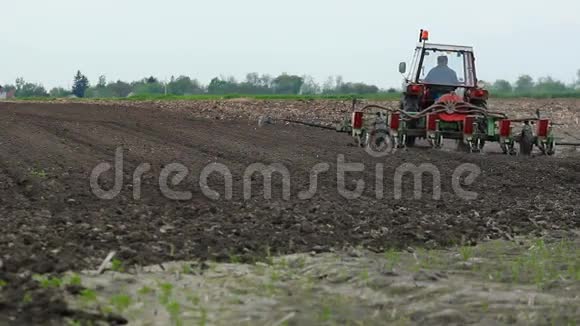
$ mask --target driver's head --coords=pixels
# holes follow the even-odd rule
[[[448,64],[448,57],[446,56],[439,56],[437,60],[438,60],[438,65],[441,66],[447,66]]]

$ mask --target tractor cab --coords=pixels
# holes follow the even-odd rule
[[[412,83],[455,88],[472,88],[476,86],[477,81],[475,73],[473,48],[469,47],[446,45],[423,43],[416,48],[415,53],[410,72],[406,79]]]
[[[428,32],[422,30],[420,34],[420,41],[417,46],[409,70],[403,61],[399,66],[400,73],[404,75],[406,89],[403,104],[405,111],[416,112],[431,106],[444,96],[454,96],[455,100],[474,104],[478,106],[484,106],[488,96],[488,92],[478,87],[478,82],[476,73],[473,47],[427,43],[429,36]]]

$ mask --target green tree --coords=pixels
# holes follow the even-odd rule
[[[40,84],[28,83],[26,84],[25,84],[22,90],[22,93],[24,97],[48,97],[49,95],[44,86]]]
[[[226,94],[233,94],[240,93],[240,86],[233,77],[229,77],[226,79],[219,78],[215,77],[217,78],[212,79],[208,87],[208,93],[213,94],[225,95]]]
[[[143,84],[137,84],[133,86],[133,93],[136,95],[161,95],[165,93],[165,86],[160,83],[145,83]]]
[[[118,81],[114,83],[110,83],[107,85],[107,89],[111,92],[113,98],[114,97],[124,98],[127,97],[133,90],[131,84],[118,80]]]
[[[108,87],[107,89],[107,84],[106,77],[103,75],[99,76],[99,77],[97,85],[94,87],[89,87],[85,92],[84,97],[91,98],[109,98],[114,97],[114,93]]]
[[[299,76],[283,74],[274,79],[272,86],[276,94],[298,94],[304,82],[303,78]]]
[[[76,97],[83,98],[85,95],[86,90],[90,87],[89,83],[88,78],[79,71],[78,70],[76,76],[75,74],[72,90],[72,92]]]
[[[314,80],[311,76],[306,75],[302,77],[304,81],[304,82],[300,91],[301,94],[308,95],[313,95],[318,94],[321,92],[321,88]]]
[[[563,82],[555,80],[549,76],[545,77],[539,79],[535,87],[536,92],[548,94],[562,93],[570,90]]]
[[[193,80],[189,77],[185,76],[180,76],[177,78],[172,78],[170,82],[167,86],[169,93],[175,95],[181,95],[200,94],[204,91],[200,84],[197,80]]]
[[[325,82],[323,84],[322,89],[322,93],[325,94],[337,94],[341,92],[340,88],[344,85],[343,77],[341,76],[329,76]]]
[[[521,93],[528,93],[532,91],[534,87],[534,81],[532,77],[528,75],[521,75],[516,82],[515,89],[516,92]]]
[[[339,94],[355,94],[359,95],[370,94],[375,94],[379,92],[379,88],[377,86],[373,85],[369,85],[362,83],[341,83],[337,90]]]
[[[211,94],[224,94],[227,92],[228,84],[227,82],[216,77],[211,80],[209,85],[208,86],[208,92]]]
[[[48,97],[49,95],[45,88],[40,84],[31,83],[25,82],[23,78],[18,78],[16,81],[16,87],[15,96],[20,98],[27,97]]]
[[[17,78],[15,82],[16,86],[16,90],[18,91],[18,90],[22,89],[22,88],[26,82],[25,82],[24,78],[20,77],[18,78]]]
[[[335,85],[336,89],[340,89],[344,83],[343,77],[341,76],[336,76],[335,79],[336,87]]]
[[[62,98],[70,96],[72,94],[71,91],[65,89],[61,87],[54,87],[56,88],[52,88],[49,93],[51,97],[58,98]]]
[[[98,86],[94,86],[96,87],[90,87],[86,90],[85,95],[86,98],[111,98],[116,97],[114,93],[110,88],[106,87]]]
[[[329,76],[322,86],[322,90],[323,94],[332,94],[336,92],[335,80],[333,76]]]
[[[152,84],[159,83],[159,80],[155,77],[151,76],[147,78],[146,77],[145,82],[148,83]]]
[[[260,78],[260,85],[263,87],[270,88],[272,84],[273,80],[272,76],[271,76],[267,74],[262,74]]]
[[[97,88],[105,88],[107,84],[106,77],[103,75],[102,74],[99,78],[98,85],[97,83]]]
[[[264,75],[260,76],[258,73],[248,73],[244,82],[238,83],[235,85],[231,85],[229,86],[235,88],[234,92],[241,94],[271,94],[272,90],[270,87],[271,81],[271,77]]]
[[[259,74],[254,72],[255,73],[249,73],[246,75],[246,79],[245,83],[252,86],[257,87],[263,86]]]
[[[507,93],[512,93],[513,89],[513,88],[510,82],[506,80],[497,80],[492,86],[492,91],[498,93],[506,94]]]
[[[5,92],[14,91],[16,91],[16,86],[8,84],[6,85],[4,85],[3,88]]]
[[[133,90],[132,92],[136,95],[161,95],[165,93],[165,86],[159,82],[157,78],[150,76],[152,77],[145,78],[139,81],[135,82],[131,84]]]

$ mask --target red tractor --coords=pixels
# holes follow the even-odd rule
[[[405,76],[405,90],[398,110],[393,110],[375,105],[370,105],[355,112],[346,131],[350,131],[361,146],[382,147],[387,143],[398,148],[414,145],[417,139],[426,139],[433,148],[441,148],[445,139],[453,139],[457,141],[460,148],[470,152],[481,152],[486,142],[498,142],[505,154],[513,155],[517,154],[530,155],[535,144],[544,154],[551,155],[555,153],[555,140],[552,134],[552,123],[547,119],[533,118],[516,120],[510,119],[503,113],[488,110],[487,103],[489,95],[488,91],[478,86],[473,47],[436,44],[427,43],[430,34],[422,29],[409,72],[404,62],[399,65],[399,72]],[[372,108],[381,110],[373,114],[366,114]],[[521,128],[514,129],[515,124],[523,124]]]

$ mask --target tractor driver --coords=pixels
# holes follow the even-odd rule
[[[452,69],[448,67],[448,57],[443,55],[437,58],[437,66],[430,70],[424,81],[429,84],[450,85],[455,85],[459,84],[459,81],[456,72]]]

